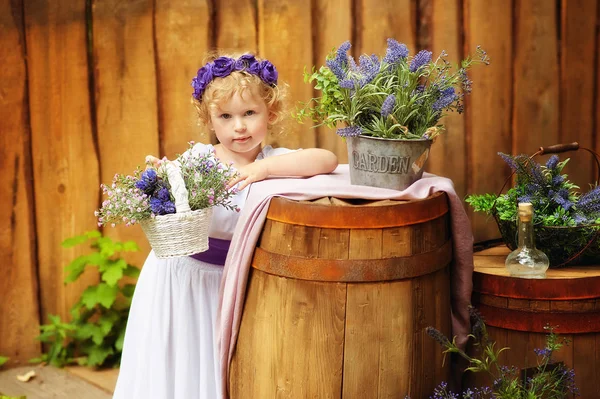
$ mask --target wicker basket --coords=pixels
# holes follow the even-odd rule
[[[581,265],[600,264],[600,225],[595,223],[590,225],[570,226],[550,226],[534,225],[536,246],[549,257],[550,268],[559,268],[574,265]],[[493,214],[505,244],[512,250],[517,249],[517,221],[500,220],[495,208]],[[580,147],[578,143],[560,144],[541,148],[529,158],[531,159],[538,155],[562,153],[569,151],[586,150],[594,156],[600,173],[600,158],[596,152],[587,148]],[[514,171],[506,181],[500,191],[499,195],[513,175]]]
[[[175,200],[176,213],[157,216],[153,219],[143,220],[140,224],[157,258],[166,258],[186,256],[206,251],[208,247],[208,234],[212,213],[212,208],[208,208],[192,211],[189,206],[187,190],[179,169],[175,163],[169,162],[166,167],[168,177]]]

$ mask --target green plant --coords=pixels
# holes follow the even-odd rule
[[[553,327],[547,326],[546,344],[544,348],[533,349],[538,358],[537,367],[520,371],[517,367],[508,367],[499,363],[499,354],[509,348],[496,349],[496,342],[490,340],[484,321],[476,310],[471,307],[470,311],[472,322],[472,332],[469,336],[476,351],[476,356],[471,356],[458,347],[438,330],[432,327],[427,327],[427,333],[439,343],[444,349],[444,354],[457,354],[468,361],[469,365],[466,371],[488,374],[493,382],[491,387],[481,387],[465,390],[460,396],[447,389],[447,385],[443,381],[434,392],[433,399],[484,398],[507,399],[566,399],[571,395],[578,396],[578,390],[574,383],[575,374],[573,369],[569,369],[561,362],[557,363],[553,362],[553,354],[567,344],[567,340],[558,336],[554,331]]]
[[[100,274],[100,281],[95,285],[89,286],[70,310],[72,320],[68,322],[55,315],[48,315],[49,323],[40,327],[41,333],[37,338],[42,342],[49,345],[47,351],[40,358],[32,359],[31,362],[45,362],[58,367],[77,362],[89,366],[113,366],[119,364],[121,355],[126,324],[135,284],[119,284],[124,277],[136,278],[139,274],[139,269],[127,263],[121,256],[122,252],[139,251],[136,242],[116,242],[96,231],[91,231],[82,235],[69,238],[62,243],[63,247],[68,248],[88,242],[94,251],[73,260],[65,269],[69,273],[64,282],[69,283],[76,281],[88,267],[96,267]]]
[[[0,394],[0,399],[26,399],[26,396],[20,396],[16,397],[8,396]]]
[[[4,365],[9,359],[8,357],[0,356],[0,367]]]
[[[446,111],[463,111],[463,96],[471,91],[471,81],[467,75],[467,70],[476,63],[490,63],[487,54],[478,46],[476,58],[466,57],[459,66],[453,68],[443,52],[433,61],[431,51],[423,50],[410,57],[407,46],[389,38],[385,57],[361,55],[358,64],[352,56],[347,54],[351,47],[349,40],[343,43],[326,57],[326,65],[305,73],[305,81],[314,84],[314,88],[320,92],[320,96],[301,106],[296,115],[300,123],[306,118],[333,128],[340,122],[348,127],[338,129],[338,134],[344,137],[361,135],[397,139],[432,139],[443,131],[443,126],[437,123]]]

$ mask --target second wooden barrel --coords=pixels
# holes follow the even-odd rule
[[[546,279],[527,279],[510,277],[504,265],[505,258],[510,251],[505,247],[498,247],[476,253],[474,257],[475,269],[473,279],[473,303],[480,311],[485,320],[490,338],[496,342],[496,348],[509,347],[500,357],[501,364],[517,367],[523,369],[537,366],[539,359],[533,349],[545,347],[547,332],[544,328],[547,324],[556,327],[555,331],[570,342],[554,355],[554,360],[562,361],[569,367],[575,369],[575,382],[581,392],[581,398],[592,399],[600,397],[600,266],[574,266],[562,269],[548,269]],[[481,374],[466,375],[470,386],[489,385],[490,381]]]
[[[407,394],[414,398],[427,398],[438,383],[450,377],[449,362],[442,366],[442,348],[423,331],[431,324],[450,336],[450,297],[449,266],[452,256],[447,195],[437,193],[426,199],[413,201],[349,202],[328,198],[312,202],[299,202],[278,198],[272,200],[264,227],[253,257],[240,329],[230,371],[229,387],[232,399],[263,398],[404,398]]]

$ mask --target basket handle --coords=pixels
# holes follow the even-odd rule
[[[536,154],[540,155],[549,154],[555,154],[570,151],[575,151],[580,148],[578,142],[571,142],[573,143],[559,144],[553,145],[546,147],[540,147]]]
[[[167,162],[165,166],[169,182],[171,186],[172,194],[175,200],[175,205],[176,213],[183,213],[191,211],[189,204],[188,197],[188,192],[186,188],[180,168],[176,162]]]

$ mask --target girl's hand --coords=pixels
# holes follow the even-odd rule
[[[157,169],[158,169],[161,164],[165,161],[166,161],[166,158],[162,158],[164,159],[162,160],[151,155],[147,155],[145,159],[146,165],[146,169],[152,168]]]
[[[241,182],[238,188],[239,192],[250,184],[254,182],[261,181],[265,179],[269,176],[269,172],[266,163],[261,160],[259,160],[238,169],[238,174],[232,179],[228,183],[228,189],[232,187],[239,182]]]

